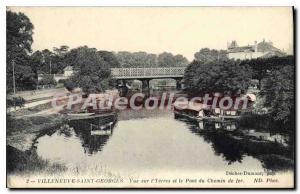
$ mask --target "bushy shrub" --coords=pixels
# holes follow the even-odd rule
[[[39,85],[56,85],[57,84],[56,80],[55,80],[53,75],[44,75],[42,79],[39,81]]]
[[[7,107],[23,107],[25,103],[26,102],[24,98],[20,97],[11,97],[13,98],[8,98],[6,103],[7,105]]]
[[[59,82],[58,83],[64,84],[67,80],[65,79],[61,79],[57,81]]]
[[[71,91],[76,88],[76,84],[70,80],[65,80],[64,85],[64,86],[67,90]]]

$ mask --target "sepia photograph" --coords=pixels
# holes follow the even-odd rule
[[[295,173],[296,87],[294,6],[266,7],[200,7],[157,7],[153,6],[129,7],[7,6],[6,10],[6,188],[22,188],[129,188],[160,189],[167,188],[228,189],[265,188],[295,189]]]

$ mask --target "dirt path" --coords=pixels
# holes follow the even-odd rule
[[[22,116],[24,117],[28,117],[41,116],[45,116],[54,114],[58,114],[63,108],[51,108],[49,109],[43,110],[36,113],[29,114],[27,115]]]

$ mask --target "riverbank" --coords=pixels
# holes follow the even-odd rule
[[[46,112],[51,110],[51,103],[44,103],[33,107],[24,109],[20,109],[13,112],[9,112],[7,115],[6,137],[7,149],[7,169],[8,173],[21,173],[41,171],[52,172],[62,171],[65,167],[59,164],[50,164],[48,161],[44,160],[37,155],[33,146],[36,141],[39,137],[51,132],[57,129],[65,120],[64,116],[59,114],[46,114]]]
[[[50,115],[46,115],[32,116],[32,117],[24,115],[23,117],[16,117],[12,115],[7,116],[7,133],[6,131],[7,139],[7,145],[14,147],[22,151],[30,150],[35,140],[40,136],[56,128],[63,123],[65,119],[63,115],[55,114]]]
[[[37,107],[34,109],[21,110],[17,111],[13,114],[7,115],[7,139],[7,169],[8,173],[15,173],[20,174],[28,172],[44,172],[53,173],[65,170],[66,167],[60,164],[55,163],[53,164],[46,160],[44,160],[37,155],[35,150],[33,146],[36,141],[39,137],[51,132],[57,129],[64,121],[64,116],[57,114],[48,115],[32,116],[29,115],[35,114],[39,109],[45,109],[44,105],[41,107]]]
[[[6,147],[7,155],[7,172],[11,174],[16,174],[20,175],[25,174],[38,172],[39,173],[43,173],[52,174],[61,172],[66,170],[67,169],[64,165],[57,163],[51,163],[47,160],[45,160],[38,156],[35,150],[35,149],[25,151],[21,151],[11,146],[7,145]]]

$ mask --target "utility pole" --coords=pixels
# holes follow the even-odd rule
[[[49,63],[50,67],[50,76],[51,74],[51,58],[50,61],[50,65]]]
[[[16,61],[12,60],[13,72],[13,85],[14,97],[13,101],[14,103],[14,107],[16,110],[16,93],[15,78],[15,62]]]
[[[13,84],[14,98],[16,94],[15,78],[15,64],[14,60],[12,60],[13,72]]]

